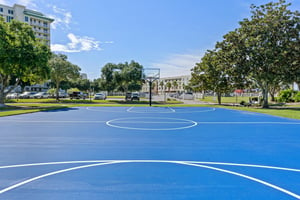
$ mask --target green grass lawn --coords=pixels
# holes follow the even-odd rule
[[[241,101],[249,102],[249,97],[244,97],[239,96],[235,97],[222,97],[221,99],[221,103],[235,103],[240,104]],[[217,97],[209,96],[205,96],[205,98],[203,99],[197,99],[204,102],[217,103]]]

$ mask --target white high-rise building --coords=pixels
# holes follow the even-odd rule
[[[0,16],[2,16],[6,22],[9,22],[14,19],[23,22],[27,23],[32,26],[33,30],[35,34],[36,38],[38,38],[42,41],[49,46],[50,46],[50,25],[54,20],[37,11],[26,9],[26,7],[22,5],[14,4],[14,6],[12,7],[1,4],[0,5]]]

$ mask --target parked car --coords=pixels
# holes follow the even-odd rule
[[[49,98],[50,94],[45,92],[40,92],[35,94],[34,93],[33,98],[43,99],[41,98]]]
[[[189,93],[184,93],[179,96],[179,99],[188,100],[193,100],[194,98],[193,93],[191,93],[187,92]]]
[[[140,99],[140,97],[138,92],[132,92],[134,93],[128,92],[130,93],[126,93],[125,100],[128,101],[128,100],[131,101],[137,100],[138,102]]]
[[[36,92],[32,92],[26,91],[28,92],[22,92],[24,93],[20,94],[19,98],[24,99],[33,98],[33,95],[37,93]]]
[[[67,98],[68,96],[69,95],[65,92],[59,92],[59,98]]]
[[[6,97],[6,99],[14,99],[18,98],[19,94],[17,93],[9,93]]]
[[[96,93],[94,96],[94,100],[105,100],[106,99],[106,95],[103,93]]]
[[[70,99],[84,99],[88,96],[82,92],[71,92],[73,93],[69,94]]]

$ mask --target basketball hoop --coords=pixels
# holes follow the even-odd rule
[[[152,83],[156,80],[160,79],[160,69],[158,68],[144,68],[142,72],[142,79],[148,82],[149,84],[149,104],[151,107],[152,103]]]

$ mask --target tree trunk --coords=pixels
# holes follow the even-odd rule
[[[59,80],[56,84],[56,100],[59,101]]]
[[[269,108],[268,99],[268,87],[264,87],[266,88],[262,88],[263,98],[262,108]]]
[[[5,102],[3,101],[5,101],[4,94],[4,90],[0,89],[0,107],[4,107],[5,106]]]
[[[270,87],[269,92],[269,93],[271,97],[271,101],[273,101],[274,103],[275,99],[276,89],[275,87]]]
[[[218,104],[221,105],[221,93],[217,93],[217,96]]]
[[[2,80],[0,83],[0,107],[4,107],[5,106],[4,102],[5,100],[4,89],[4,85]]]
[[[275,94],[274,93],[270,93],[271,98],[271,102],[272,100],[274,103],[275,99]]]

